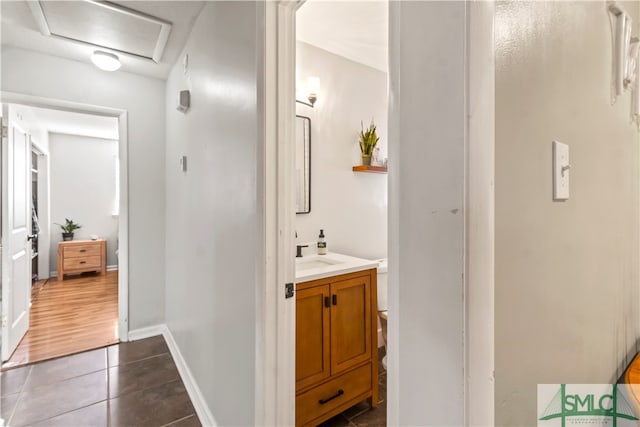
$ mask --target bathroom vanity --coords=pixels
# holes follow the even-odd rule
[[[296,426],[316,425],[342,412],[363,400],[368,399],[373,407],[378,405],[378,370],[376,317],[377,313],[376,268],[377,262],[335,254],[298,258],[296,264]]]

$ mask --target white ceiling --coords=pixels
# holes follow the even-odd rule
[[[118,140],[118,119],[114,117],[108,117],[56,110],[30,107],[34,115],[35,120],[39,126],[45,129],[49,132],[86,136],[105,139]]]
[[[128,53],[150,59],[162,57],[164,42],[171,30],[171,24],[107,2],[71,1],[33,1],[28,3],[40,29],[41,33],[89,43],[93,45]]]
[[[388,1],[339,1],[307,0],[297,12],[296,20],[297,30],[297,39],[333,53],[386,72],[388,71]]]
[[[172,23],[172,28],[164,53],[158,64],[150,60],[127,55],[119,54],[122,65],[121,70],[153,77],[165,79],[185,44],[196,18],[204,5],[205,1],[183,1],[118,1],[112,2]],[[25,0],[17,1],[0,1],[1,28],[2,44],[40,52],[83,62],[90,63],[90,55],[97,48],[71,41],[42,35],[40,32]],[[137,28],[130,28],[133,38],[137,32]]]

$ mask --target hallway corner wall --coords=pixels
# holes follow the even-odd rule
[[[612,38],[606,2],[496,2],[495,28],[496,46],[496,233],[495,336],[496,426],[536,425],[536,384],[615,383],[636,352],[640,326],[639,291],[639,132],[630,121],[630,93],[626,92],[611,106]],[[562,203],[552,201],[552,143],[555,139],[570,146],[570,198]],[[638,34],[639,2],[618,2],[633,16],[634,34]]]
[[[197,19],[184,49],[169,76],[166,86],[166,189],[167,211],[166,221],[167,325],[212,414],[219,425],[253,425],[256,368],[256,289],[260,264],[258,249],[261,243],[258,226],[262,218],[258,198],[258,159],[260,122],[257,81],[261,44],[259,27],[261,8],[257,2],[207,2]],[[186,112],[180,112],[176,108],[181,90],[190,90],[192,107]],[[185,71],[183,57],[189,55],[188,66]],[[186,159],[186,169],[180,163],[184,155]]]

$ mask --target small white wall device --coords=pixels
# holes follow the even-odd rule
[[[569,173],[570,169],[569,156],[569,145],[557,141],[553,141],[553,199],[556,201],[563,201],[569,199]]]
[[[190,91],[188,90],[182,90],[184,91],[180,91],[179,98],[179,104],[177,108],[177,110],[181,112],[186,113],[190,107]]]

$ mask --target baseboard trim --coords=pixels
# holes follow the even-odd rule
[[[134,341],[160,335],[164,337],[170,352],[193,405],[200,422],[204,426],[218,426],[212,414],[196,381],[186,363],[172,334],[165,323],[156,325],[129,331],[129,341]]]
[[[185,360],[182,355],[176,342],[168,327],[163,324],[163,335],[166,341],[188,394],[191,399],[192,403],[199,418],[200,423],[204,426],[216,426],[218,425],[206,402],[202,393]]]
[[[182,380],[200,421],[203,426],[216,426],[218,425],[205,400],[195,379],[181,353],[177,343],[166,324],[159,324],[129,331],[129,341],[135,341],[162,335],[168,346],[179,373]]]
[[[163,335],[164,331],[166,327],[163,323],[158,325],[154,325],[146,327],[128,331],[128,341],[134,341],[152,337],[154,336]]]
[[[117,271],[118,269],[118,265],[107,265],[106,268],[107,271]],[[57,271],[51,271],[50,274],[49,278],[57,278]]]

